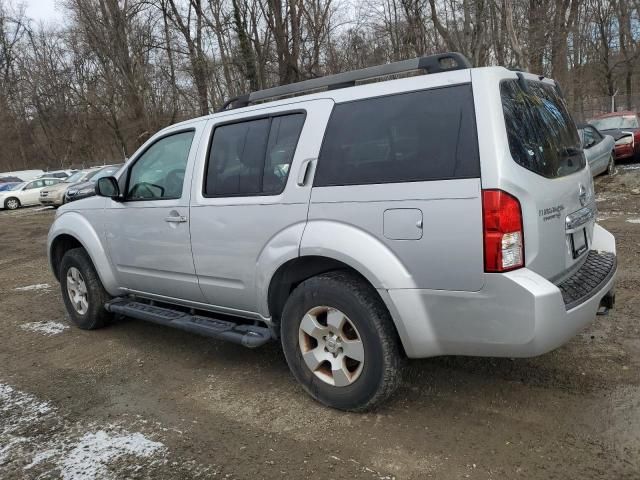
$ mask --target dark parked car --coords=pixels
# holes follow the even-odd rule
[[[88,180],[84,182],[75,184],[68,188],[65,194],[65,203],[74,201],[95,195],[95,184],[99,178],[111,176],[115,174],[122,166],[122,164],[112,165],[103,167]]]
[[[590,121],[601,133],[612,136],[615,141],[615,146],[616,160],[632,158],[640,159],[640,119],[637,113],[629,111],[622,111],[618,112],[614,112],[600,116]]]

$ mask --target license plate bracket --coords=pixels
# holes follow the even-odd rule
[[[571,242],[573,258],[576,259],[581,255],[588,250],[588,240],[586,232],[586,228],[583,228],[571,234]]]

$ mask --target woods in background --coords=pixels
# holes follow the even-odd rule
[[[33,168],[56,168],[122,161],[157,130],[176,121],[210,113],[230,97],[255,90],[329,74],[444,51],[462,51],[475,66],[497,65],[521,68],[555,78],[561,83],[576,118],[583,119],[614,108],[640,109],[640,77],[638,69],[640,50],[640,0],[367,0],[360,2],[341,0],[60,0],[65,19],[61,24],[37,23],[27,17],[19,5],[0,0],[0,171]]]

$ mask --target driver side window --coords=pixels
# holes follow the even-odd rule
[[[150,146],[138,159],[130,170],[126,200],[144,200],[177,199],[182,196],[184,177],[190,149],[195,131],[187,131],[178,133],[162,138]]]

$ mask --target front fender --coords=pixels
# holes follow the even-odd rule
[[[351,225],[333,221],[321,220],[313,220],[308,222],[304,232],[300,248],[300,256],[314,255],[329,257],[342,262],[352,267],[362,275],[377,289],[408,288],[417,288],[413,278],[398,257],[383,243],[368,233]]]
[[[110,294],[114,296],[121,295],[118,283],[107,253],[99,235],[94,227],[85,216],[73,211],[64,212],[56,218],[49,231],[47,242],[47,249],[50,266],[53,271],[55,270],[52,248],[56,239],[63,235],[67,235],[73,237],[82,245],[89,255],[101,281],[105,289]]]

